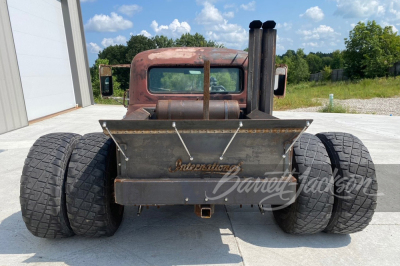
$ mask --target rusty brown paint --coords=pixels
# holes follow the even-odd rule
[[[176,120],[189,119],[193,120],[198,119],[204,119],[204,108],[202,99],[198,101],[192,100],[161,100],[157,102],[156,109],[157,119],[162,120]],[[209,119],[239,119],[240,113],[240,108],[238,102],[234,100],[224,101],[219,100],[215,100],[208,103],[208,115]]]
[[[131,64],[131,71],[129,92],[130,104],[128,108],[127,115],[139,108],[154,108],[159,100],[203,100],[203,94],[174,94],[173,96],[169,94],[153,94],[148,89],[147,79],[149,70],[153,67],[184,67],[186,66],[203,68],[205,60],[210,60],[210,67],[235,67],[240,68],[243,72],[243,92],[236,94],[210,94],[210,100],[237,100],[241,108],[246,108],[247,78],[247,52],[238,50],[219,48],[190,48],[182,47],[180,48],[167,48],[151,50],[140,53],[136,55]]]
[[[203,94],[204,92],[203,101],[203,119],[205,120],[209,120],[210,116],[210,71],[210,62],[209,60],[205,60],[204,65],[204,85]]]
[[[112,76],[112,68],[109,66],[104,65],[100,65],[99,68],[99,73],[100,77],[105,76]]]
[[[262,179],[261,182],[282,182],[297,183],[297,179],[293,176],[291,175],[289,176],[277,178],[271,177],[267,177]],[[154,182],[158,182],[161,180],[157,179],[131,179],[121,178],[117,177],[114,181],[114,183],[134,183],[147,182],[151,183]],[[183,180],[188,183],[194,182],[193,183],[200,181],[198,180],[203,180],[206,182],[215,182],[214,179],[205,179],[207,180],[196,178],[190,178]],[[181,179],[162,179],[162,182],[168,183],[172,183],[176,182]],[[244,177],[242,177],[238,180],[243,181],[248,180],[248,178]],[[253,178],[252,178],[252,180],[258,180]]]
[[[298,133],[302,131],[302,129],[294,128],[283,128],[279,129],[239,129],[238,134],[269,134],[290,133]],[[118,134],[122,135],[127,134],[176,134],[175,130],[170,130],[110,130],[111,134]],[[207,130],[198,130],[195,129],[191,130],[179,130],[180,134],[210,134],[235,133],[237,130],[227,129],[220,129],[216,130],[212,129]],[[105,129],[103,132],[107,135],[109,134]]]

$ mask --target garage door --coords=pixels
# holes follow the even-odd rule
[[[75,107],[76,103],[75,98],[67,44],[62,11],[60,0],[7,0],[11,24],[19,67],[26,106],[29,121],[51,114]]]

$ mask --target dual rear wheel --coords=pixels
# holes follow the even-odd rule
[[[102,133],[87,134],[82,137],[76,134],[66,133],[56,133],[43,136],[37,140],[30,150],[22,173],[20,189],[20,200],[23,219],[28,229],[33,235],[44,238],[61,238],[71,236],[75,234],[88,237],[111,236],[116,232],[122,220],[124,206],[115,204],[113,198],[113,182],[117,175],[115,143]]]
[[[366,147],[358,138],[350,134],[342,133],[321,133],[314,136],[305,132],[293,146],[293,166],[295,170],[295,177],[298,182],[298,190],[296,202],[286,208],[274,210],[274,215],[278,224],[285,232],[293,234],[309,234],[323,231],[328,233],[347,234],[358,232],[366,228],[371,220],[376,206],[377,196],[377,183],[374,165]]]
[[[27,157],[21,178],[20,199],[22,215],[28,229],[35,236],[46,238],[59,238],[71,236],[75,234],[88,237],[113,236],[122,221],[124,207],[114,202],[113,183],[117,175],[116,150],[114,142],[102,133],[94,133],[81,136],[70,133],[55,133],[43,136],[36,141]],[[305,132],[293,146],[293,166],[296,170],[295,177],[298,182],[298,196],[293,204],[284,208],[278,208],[273,212],[277,223],[285,232],[293,234],[311,234],[323,231],[329,233],[349,234],[363,230],[371,221],[376,205],[377,182],[373,163],[367,149],[360,140],[352,135],[343,133],[321,133],[314,136]]]

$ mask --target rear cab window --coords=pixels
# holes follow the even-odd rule
[[[148,89],[151,93],[156,94],[203,94],[204,82],[204,68],[172,67],[154,67],[149,70],[148,81]],[[243,91],[243,74],[241,68],[216,67],[212,67],[210,73],[210,81],[211,93],[238,94]]]

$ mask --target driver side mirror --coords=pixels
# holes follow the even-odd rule
[[[100,86],[100,90],[102,97],[109,97],[113,95],[113,85],[112,72],[112,68],[108,66],[99,65]]]
[[[287,72],[288,68],[286,65],[282,65],[276,68],[275,79],[274,95],[278,97],[279,98],[284,98],[286,93],[287,76]]]

